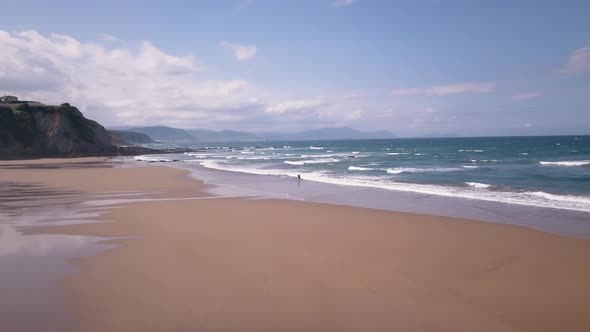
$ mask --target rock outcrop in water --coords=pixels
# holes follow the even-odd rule
[[[84,156],[113,155],[117,154],[117,149],[112,143],[111,136],[105,128],[96,122],[88,119],[75,107],[65,104],[58,106],[51,106],[39,104],[19,103],[0,104],[0,158],[11,158],[45,156]]]

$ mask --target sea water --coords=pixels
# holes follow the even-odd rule
[[[517,206],[543,208],[581,213],[577,219],[585,219],[590,214],[590,136],[555,136],[551,137],[436,138],[365,140],[312,141],[193,143],[174,144],[178,147],[191,147],[201,151],[175,155],[138,156],[135,160],[148,161],[165,161],[178,160],[191,167],[260,175],[279,179],[296,179],[299,174],[304,181],[363,189],[376,189],[380,192],[405,193],[467,200],[463,205],[472,205],[476,202],[498,203]],[[387,199],[378,208],[388,208]],[[389,206],[396,207],[395,202],[391,201]]]

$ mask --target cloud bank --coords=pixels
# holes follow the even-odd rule
[[[172,118],[181,119],[205,119],[210,114],[225,109],[237,109],[252,104],[249,99],[257,93],[248,81],[237,79],[204,79],[199,76],[206,69],[191,55],[180,56],[167,54],[149,42],[143,42],[135,48],[110,48],[94,43],[85,43],[69,36],[53,34],[45,36],[33,31],[14,33],[0,32],[0,91],[50,103],[70,102],[88,112],[90,116],[108,123],[137,124],[160,120],[173,122]],[[226,113],[221,119],[238,118],[244,115]]]
[[[496,91],[496,83],[491,81],[471,82],[381,90],[327,91],[325,95],[296,94],[288,91],[278,91],[276,86],[263,86],[248,80],[223,73],[216,64],[205,64],[194,54],[170,54],[148,41],[130,44],[114,36],[98,36],[98,41],[83,41],[67,35],[39,33],[35,31],[11,32],[0,31],[0,94],[11,94],[27,100],[36,100],[51,104],[68,102],[80,108],[87,116],[108,126],[125,125],[164,125],[182,128],[230,129],[254,131],[291,131],[330,126],[349,126],[366,130],[388,129],[400,135],[413,136],[417,135],[480,134],[480,129],[493,125],[500,129],[506,123],[522,123],[524,115],[518,112],[494,112],[489,104],[479,104],[472,98],[459,99],[468,94],[486,94]],[[573,53],[562,71],[566,73],[584,72],[588,65],[588,47]],[[539,97],[539,92],[525,90],[504,96],[503,101],[510,99],[524,101]],[[249,59],[256,55],[256,51],[242,49],[238,53],[228,46],[237,60]],[[461,111],[460,107],[469,107],[475,111]],[[437,98],[403,98],[424,96]]]
[[[332,2],[332,5],[335,7],[341,7],[348,6],[353,4],[354,0],[336,0]]]
[[[525,92],[521,93],[515,94],[511,96],[511,99],[516,100],[521,100],[521,101],[533,99],[541,96],[541,94],[537,92]]]
[[[132,47],[122,43],[111,43],[116,37],[100,38],[101,42],[84,42],[70,36],[56,34],[44,35],[34,31],[28,31],[11,33],[0,30],[0,94],[12,94],[28,100],[35,100],[53,104],[69,102],[77,106],[89,117],[107,125],[166,125],[184,128],[202,128],[257,130],[296,130],[324,125],[344,124],[343,119],[356,119],[355,110],[343,103],[336,107],[337,99],[327,100],[312,97],[290,96],[269,90],[242,79],[210,78],[212,73],[192,55],[175,55],[167,53],[146,40]],[[257,52],[249,46],[241,47],[236,48],[235,56],[239,60],[251,58]]]
[[[560,68],[556,70],[557,73],[564,74],[572,74],[590,72],[590,47],[585,47],[577,50],[572,53],[569,58],[566,64]]]
[[[242,45],[223,41],[219,44],[223,47],[228,49],[232,51],[235,58],[239,61],[244,61],[252,58],[256,56],[257,52],[257,47],[253,45]]]
[[[392,95],[397,96],[442,96],[455,95],[469,93],[488,93],[494,91],[496,84],[495,82],[471,82],[467,83],[461,83],[446,85],[440,85],[423,88],[405,88],[392,90]]]

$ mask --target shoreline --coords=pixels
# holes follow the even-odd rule
[[[507,203],[460,197],[452,197],[395,190],[330,183],[305,179],[296,183],[296,177],[255,174],[225,169],[213,169],[196,164],[173,162],[163,162],[163,166],[188,170],[192,172],[194,178],[215,186],[210,192],[222,195],[232,194],[248,196],[252,192],[264,198],[281,198],[347,206],[351,206],[397,212],[413,213],[434,216],[457,218],[508,225],[514,225],[559,235],[585,239],[590,239],[590,212]],[[132,161],[131,164],[140,162]]]
[[[146,166],[136,162],[130,162],[124,159],[117,160],[124,157],[99,156],[94,157],[52,158],[9,160],[0,160],[0,169],[24,164],[29,166],[38,164],[53,165],[58,165],[57,168],[68,168],[72,167],[82,169],[96,166],[100,167],[149,169],[160,168],[179,170],[184,172],[179,176],[190,182],[196,182],[200,198],[204,196],[221,198],[266,200],[279,201],[283,200],[316,204],[323,204],[336,207],[345,207],[379,211],[387,213],[414,215],[429,218],[446,218],[452,220],[458,220],[466,222],[489,223],[504,226],[511,226],[540,232],[555,236],[583,240],[590,240],[590,238],[568,234],[556,233],[532,226],[515,223],[490,221],[465,217],[450,216],[442,214],[436,214],[398,210],[394,210],[386,208],[369,207],[329,201],[309,200],[288,195],[281,195],[274,192],[268,192],[247,189],[229,184],[212,183],[207,179],[199,178],[193,169],[171,162],[150,164]],[[241,194],[231,195],[214,191],[216,187],[230,187],[239,191],[253,192],[257,195],[245,195]],[[232,174],[239,174],[248,177],[265,177],[261,175],[227,170],[210,169],[200,166],[209,171]],[[311,180],[305,180],[319,184],[346,187],[342,185],[319,182]],[[163,199],[191,199],[188,197],[180,198],[178,194]],[[55,185],[64,178],[53,179],[47,183]],[[469,199],[457,198],[469,202],[479,201]],[[104,206],[123,204],[115,202]],[[500,203],[507,206],[512,205],[507,203]],[[159,195],[155,197],[164,197],[167,195]],[[155,202],[161,198],[154,198]],[[536,209],[542,207],[531,207]],[[135,203],[142,203],[140,200]]]
[[[590,272],[590,241],[552,234],[515,225],[506,225],[470,220],[302,201],[214,197],[206,200],[183,200],[189,197],[207,197],[207,185],[192,178],[189,172],[167,167],[73,167],[70,159],[63,168],[4,169],[0,181],[27,181],[94,194],[96,200],[127,192],[138,192],[137,196],[121,197],[118,205],[105,205],[103,213],[91,223],[27,228],[25,234],[64,234],[111,238],[129,236],[133,238],[115,240],[117,247],[94,256],[75,259],[80,271],[64,279],[63,286],[67,305],[80,321],[79,331],[101,331],[224,329],[230,331],[303,329],[308,330],[379,330],[395,328],[405,330],[551,331],[564,328],[581,331],[590,324],[589,315],[590,294],[584,291]],[[64,160],[48,161],[46,165],[64,164]],[[147,197],[154,201],[140,201]]]
[[[415,196],[430,195],[441,197],[474,200],[494,204],[505,204],[586,214],[590,219],[590,198],[584,185],[587,174],[587,149],[582,137],[551,137],[540,141],[523,138],[508,142],[502,139],[464,139],[450,140],[447,145],[431,142],[420,143],[413,139],[385,140],[381,143],[364,144],[359,141],[310,141],[306,144],[301,142],[270,142],[258,144],[204,143],[192,145],[188,143],[181,146],[199,146],[207,151],[200,153],[191,153],[168,156],[138,156],[134,159],[149,161],[171,161],[175,159],[193,164],[200,164],[209,169],[224,170],[266,176],[296,177],[299,173],[303,178],[327,184],[383,190],[411,194]],[[538,142],[538,148],[530,147]],[[474,218],[468,215],[460,217]]]

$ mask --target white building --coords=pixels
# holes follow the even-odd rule
[[[14,96],[7,95],[3,95],[5,96],[0,97],[0,102],[5,103],[9,103],[18,102],[18,98]]]

